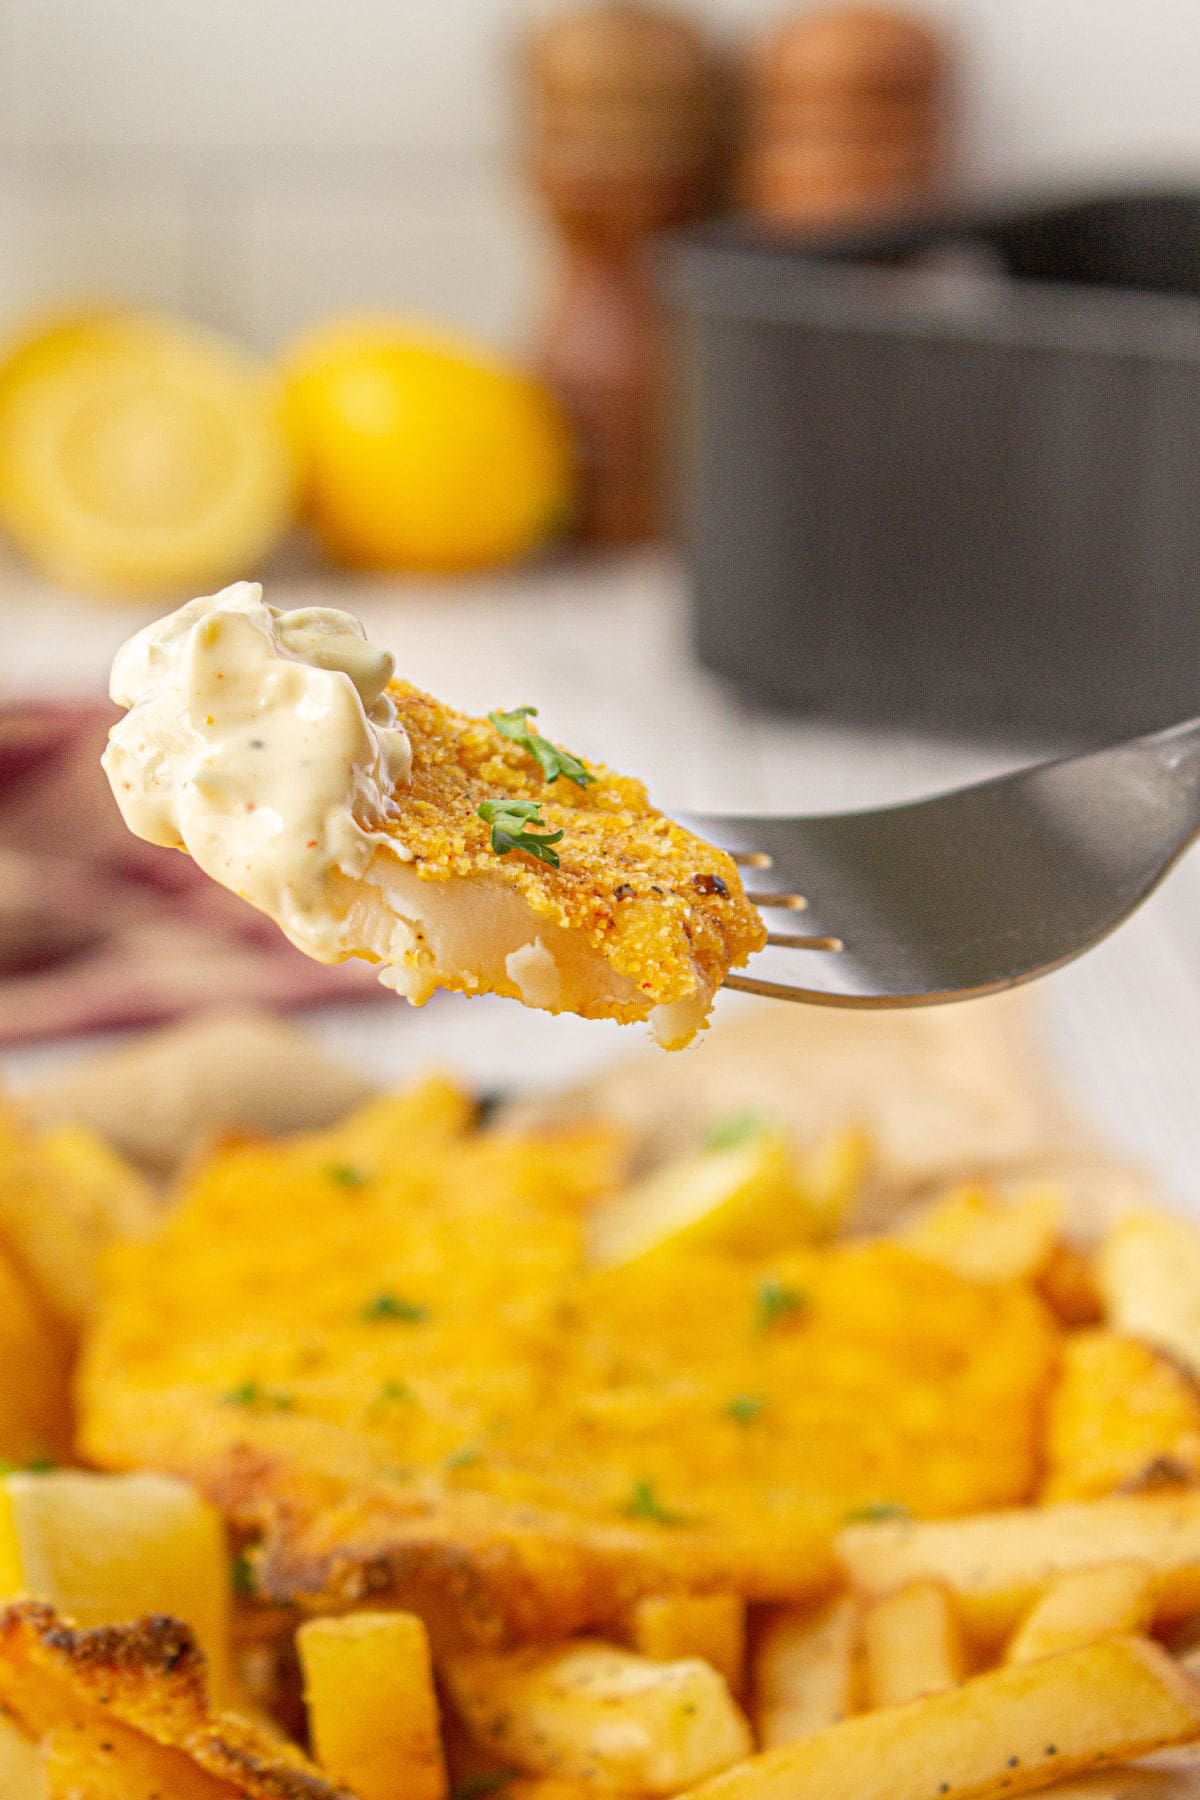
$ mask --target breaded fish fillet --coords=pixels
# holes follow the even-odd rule
[[[410,1123],[390,1139],[378,1101],[365,1123],[285,1146],[230,1146],[201,1171],[154,1241],[122,1247],[111,1265],[107,1307],[86,1349],[80,1389],[83,1453],[102,1467],[175,1470],[193,1480],[261,1543],[253,1563],[264,1592],[319,1607],[369,1601],[418,1609],[440,1639],[543,1638],[616,1623],[639,1594],[677,1589],[739,1591],[759,1600],[808,1596],[832,1578],[832,1537],[849,1509],[888,1502],[928,1515],[964,1512],[1026,1498],[1035,1479],[1037,1406],[1054,1358],[1055,1333],[1036,1297],[1013,1285],[975,1285],[886,1242],[791,1250],[769,1262],[684,1250],[602,1271],[586,1264],[584,1218],[617,1175],[613,1145],[601,1134],[423,1133],[418,1096],[392,1103]]]
[[[528,706],[472,719],[393,677],[393,658],[367,643],[357,620],[326,608],[283,614],[264,604],[258,584],[245,583],[192,603],[130,640],[114,663],[112,696],[129,711],[112,733],[104,765],[126,821],[138,836],[188,850],[205,871],[275,919],[295,944],[322,962],[358,956],[380,965],[380,979],[419,1005],[439,986],[469,993],[494,992],[549,1011],[651,1023],[661,1042],[677,1048],[702,1026],[725,975],[765,944],[765,930],[731,859],[654,809],[641,782],[583,762],[540,735]]]
[[[187,1626],[166,1617],[151,1617],[129,1624],[78,1631],[41,1603],[25,1602],[0,1613],[0,1704],[30,1738],[40,1743],[56,1792],[110,1796],[116,1800],[290,1800],[348,1800],[298,1750],[236,1715],[215,1712],[209,1707],[202,1656]]]

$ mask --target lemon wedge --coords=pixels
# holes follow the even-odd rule
[[[667,1248],[714,1249],[751,1256],[765,1255],[786,1246],[823,1240],[835,1234],[858,1192],[870,1154],[861,1133],[842,1131],[798,1159],[785,1133],[767,1123],[729,1141],[674,1160],[600,1206],[591,1221],[590,1248],[593,1261],[602,1266],[620,1265]]]
[[[228,1694],[230,1686],[229,1618],[230,1596],[229,1562],[219,1516],[188,1484],[173,1478],[151,1474],[108,1475],[56,1470],[45,1474],[10,1473],[0,1481],[0,1603],[26,1597],[47,1602],[81,1628],[128,1621],[147,1614],[166,1614],[189,1623],[206,1655],[213,1694]]]
[[[293,472],[276,388],[254,361],[214,334],[163,317],[113,312],[63,321],[24,338],[0,370],[0,520],[29,560],[53,578],[84,590],[133,597],[204,589],[255,567],[280,538],[293,516]]]

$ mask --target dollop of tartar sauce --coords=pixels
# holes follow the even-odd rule
[[[351,907],[334,904],[342,878],[356,883],[381,848],[404,861],[404,845],[380,832],[393,810],[392,793],[411,776],[411,747],[386,689],[395,669],[391,654],[368,643],[361,624],[348,613],[323,607],[283,612],[264,603],[260,584],[241,581],[210,597],[197,598],[133,636],[114,659],[110,693],[127,714],[112,730],[102,762],[126,824],[137,836],[157,844],[185,849],[208,875],[272,917],[299,948],[323,963],[341,960],[355,948]]]

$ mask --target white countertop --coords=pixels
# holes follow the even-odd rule
[[[664,807],[724,811],[813,811],[882,804],[988,774],[1022,761],[1020,754],[754,715],[690,658],[680,579],[666,556],[641,554],[448,584],[286,576],[269,589],[275,604],[334,603],[361,614],[371,635],[393,648],[404,676],[472,711],[536,701],[545,729],[578,751],[642,776]],[[1040,984],[1046,1028],[1069,1085],[1110,1139],[1153,1167],[1181,1199],[1200,1209],[1200,861],[1178,870],[1135,920],[1088,958]],[[632,1034],[571,1019],[550,1019],[505,1002],[439,1000],[417,1015],[387,997],[378,1006],[340,1007],[307,1015],[324,1039],[384,1078],[430,1062],[451,1063],[487,1084],[568,1078],[617,1054]],[[99,694],[114,649],[155,610],[89,603],[50,591],[10,563],[0,567],[0,700],[39,694]],[[77,1043],[0,1054],[0,1071],[19,1085],[85,1046]]]

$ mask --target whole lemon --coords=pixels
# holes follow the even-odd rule
[[[305,486],[308,517],[327,552],[338,562],[369,570],[459,572],[483,569],[521,558],[564,529],[573,495],[573,455],[568,425],[555,397],[529,375],[477,349],[389,318],[356,318],[332,322],[295,345],[286,365],[287,418]]]
[[[95,311],[29,326],[0,357],[0,521],[31,562],[59,581],[96,593],[141,598],[202,591],[255,569],[284,534],[293,517],[294,481],[277,383],[239,348],[217,335],[176,319],[129,311]]]

